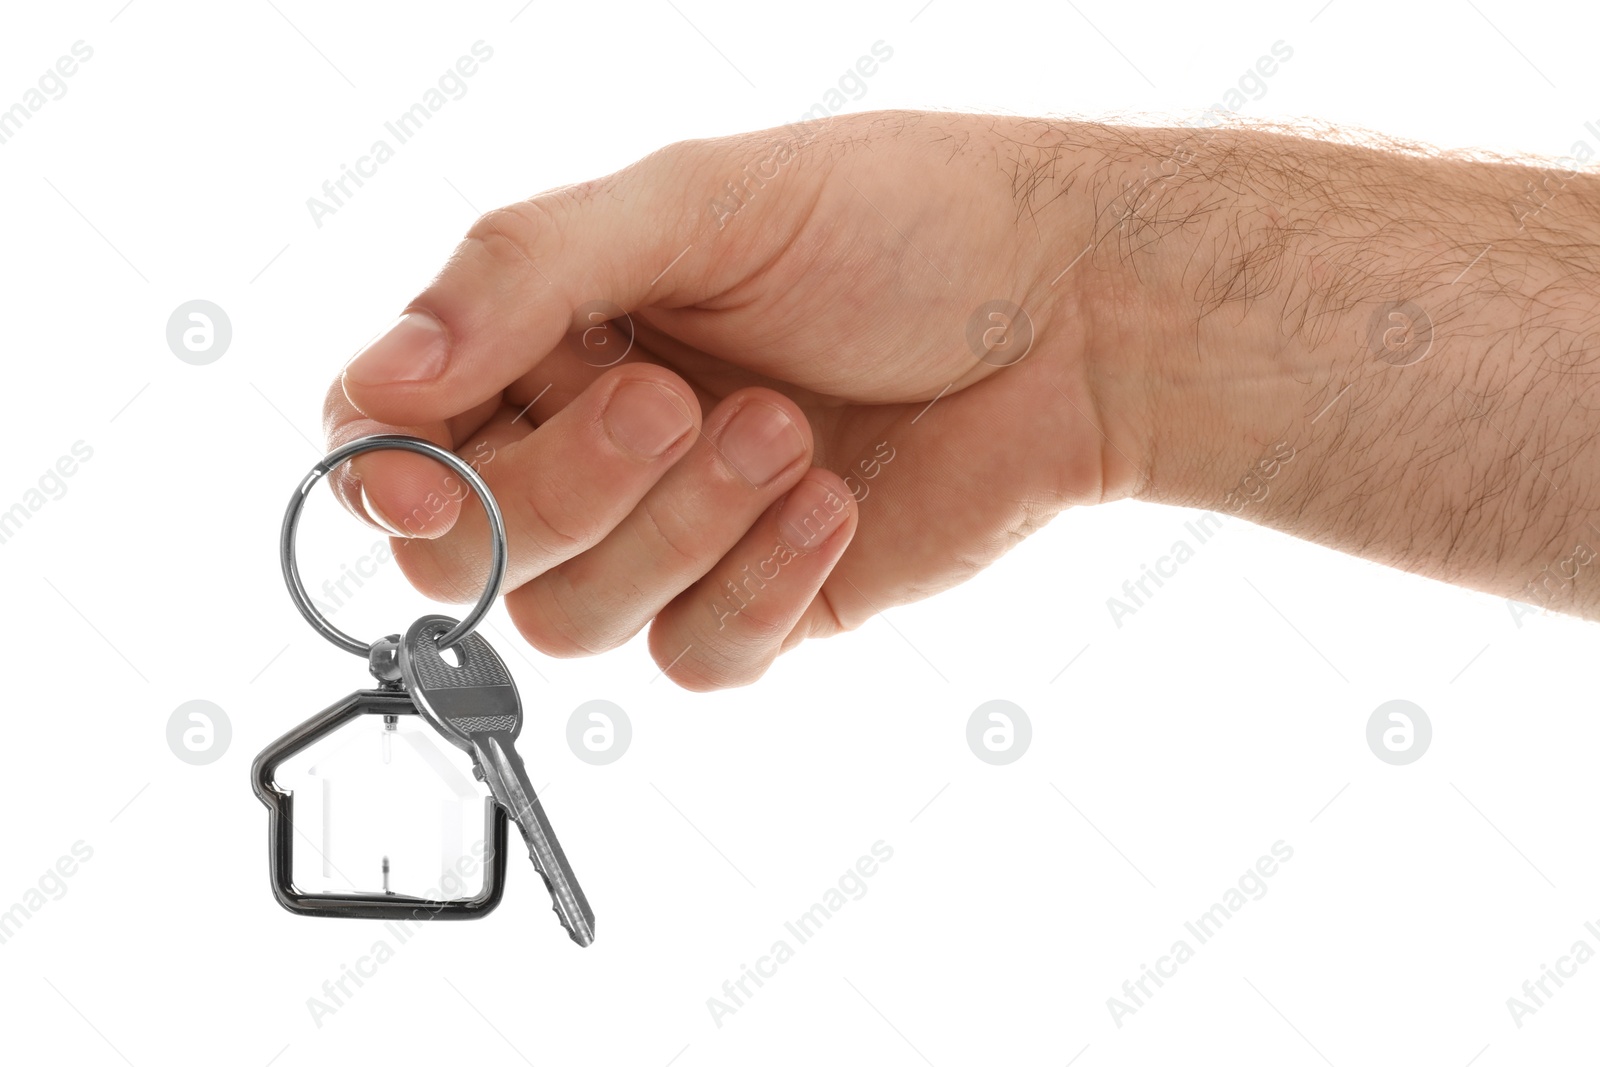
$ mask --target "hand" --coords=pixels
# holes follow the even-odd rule
[[[785,649],[967,579],[1066,505],[1127,497],[1224,509],[1309,539],[1509,598],[1600,618],[1592,500],[1600,496],[1600,436],[1593,432],[1600,180],[1577,167],[1494,164],[1314,141],[1249,129],[1147,129],[971,116],[878,113],[668,148],[606,179],[554,191],[484,217],[399,324],[354,359],[327,398],[330,441],[397,429],[429,438],[479,463],[508,514],[512,559],[506,605],[525,638],[553,655],[615,648],[652,620],[651,653],[676,682],[697,689],[751,682]],[[420,590],[441,599],[471,600],[487,565],[485,523],[433,465],[408,454],[368,454],[334,483],[351,509],[413,537],[397,558]],[[632,330],[600,321],[626,310]]]
[[[521,635],[548,655],[582,655],[618,647],[651,622],[650,653],[675,682],[696,690],[748,683],[799,641],[855,627],[879,611],[964,581],[1067,505],[1128,494],[1135,470],[1100,433],[1086,373],[1084,273],[1062,272],[1093,228],[1089,205],[1039,193],[1093,152],[1065,145],[1057,127],[1022,119],[884,112],[669,147],[605,179],[556,190],[486,215],[395,325],[352,360],[328,393],[324,419],[331,446],[375,432],[409,432],[454,450],[478,466],[506,513],[510,550],[505,603]],[[437,464],[406,453],[360,456],[334,479],[334,489],[355,513],[411,540],[396,556],[410,582],[433,599],[467,601],[478,595],[490,549],[482,513]]]

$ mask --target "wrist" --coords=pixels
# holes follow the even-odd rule
[[[1353,312],[1314,309],[1304,285],[1313,272],[1331,273],[1327,255],[1313,247],[1317,232],[1338,226],[1303,188],[1313,183],[1303,154],[1288,171],[1290,146],[1309,144],[1238,129],[1157,129],[1118,132],[1118,150],[1107,155],[1106,194],[1097,206],[1093,264],[1080,280],[1093,339],[1085,356],[1096,399],[1118,454],[1128,457],[1132,495],[1145,501],[1230,510],[1241,482],[1288,451],[1362,361],[1349,326]]]
[[[1600,536],[1584,519],[1596,506],[1594,427],[1600,416],[1600,322],[1594,295],[1600,286],[1600,178],[1557,165],[1544,169],[1388,152],[1244,131],[1140,130],[1139,158],[1122,162],[1122,183],[1141,181],[1164,160],[1184,160],[1142,187],[1139,211],[1100,219],[1098,249],[1116,248],[1085,276],[1094,340],[1086,357],[1101,412],[1141,471],[1136,492],[1141,499],[1223,510],[1389,564],[1513,596],[1550,559]]]

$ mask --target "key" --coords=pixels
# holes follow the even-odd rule
[[[414,622],[401,643],[400,668],[409,693],[421,716],[451,742],[471,755],[477,773],[521,830],[533,863],[550,892],[556,913],[573,941],[586,947],[594,938],[594,918],[513,744],[522,724],[522,706],[508,670],[484,638],[473,632],[452,647],[460,657],[459,667],[443,659],[436,639],[457,624],[455,619],[433,614]]]

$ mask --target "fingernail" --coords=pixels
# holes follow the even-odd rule
[[[359,385],[376,386],[395,383],[428,381],[439,376],[445,369],[448,353],[447,339],[440,321],[425,312],[410,312],[403,315],[384,333],[369,344],[350,361],[344,372],[345,377]]]
[[[826,486],[808,478],[801,482],[788,496],[779,510],[777,518],[780,532],[791,548],[804,552],[809,552],[819,548],[844,521],[848,513],[847,500]]]
[[[693,424],[680,398],[664,386],[649,381],[633,381],[621,385],[613,392],[605,412],[605,422],[610,433],[619,445],[643,458],[655,458],[665,453],[690,430]]]
[[[805,450],[804,440],[795,424],[785,412],[773,405],[761,402],[750,402],[738,411],[724,429],[721,436],[722,450],[730,465],[755,487],[765,486],[802,456]]]
[[[385,515],[368,494],[363,484],[360,490],[362,505],[368,516],[393,536],[402,537],[412,536],[402,531],[395,522]]]

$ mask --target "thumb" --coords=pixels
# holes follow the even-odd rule
[[[762,226],[725,227],[730,179],[739,181],[748,196],[751,181],[761,181],[765,200],[806,201],[769,187],[801,180],[788,163],[801,148],[797,128],[783,128],[731,138],[686,142],[667,147],[606,178],[557,189],[488,213],[476,222],[433,282],[412,301],[396,324],[359,353],[343,370],[342,385],[349,400],[370,419],[401,425],[428,424],[450,419],[492,398],[547,357],[568,333],[647,306],[682,307],[704,300],[737,284],[773,255],[792,227],[769,215]]]

